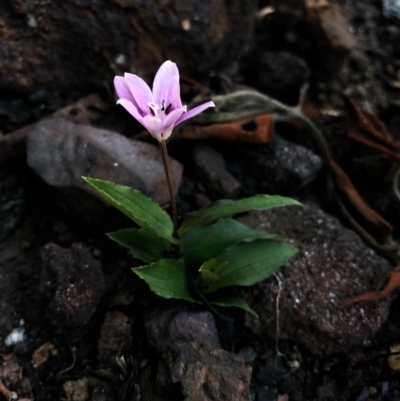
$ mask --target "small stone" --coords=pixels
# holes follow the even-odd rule
[[[181,387],[184,400],[189,401],[193,400],[200,401],[219,401],[223,400],[236,401],[248,401],[252,368],[246,365],[242,357],[228,352],[221,349],[213,349],[206,345],[200,345],[196,342],[177,342],[172,344],[168,350],[166,357],[166,363],[168,367],[172,383],[179,383]]]
[[[0,377],[3,382],[8,386],[12,385],[13,387],[20,379],[20,373],[22,368],[17,361],[17,357],[12,357],[9,359],[4,361],[0,367]]]
[[[199,344],[207,344],[215,349],[221,347],[214,319],[211,313],[207,311],[202,312],[186,311],[182,311],[175,308],[164,310],[158,310],[152,313],[146,318],[145,325],[149,343],[160,351],[165,350],[169,343],[173,343],[179,341],[192,341],[196,340]]]
[[[45,363],[46,363],[50,356],[54,356],[57,355],[57,350],[54,345],[48,342],[42,345],[37,349],[34,352],[32,356],[32,364],[35,369],[36,369]]]
[[[87,377],[74,381],[68,381],[64,383],[63,387],[68,401],[87,401],[89,398],[89,384]]]
[[[71,248],[66,249],[52,243],[48,243],[42,250],[42,268],[40,289],[48,305],[45,311],[48,319],[55,325],[62,327],[78,327],[86,324],[90,319],[95,311],[106,288],[104,278],[99,261],[94,258],[89,248],[82,244],[72,244]]]
[[[107,313],[102,327],[99,341],[98,356],[99,361],[106,362],[115,361],[115,358],[126,352],[131,348],[133,340],[132,333],[132,327],[133,323],[131,319],[121,312],[117,311]]]
[[[389,346],[390,350],[390,352],[394,355],[390,355],[388,358],[388,364],[391,370],[395,372],[399,372],[400,370],[400,343]]]
[[[208,146],[204,145],[196,145],[193,150],[194,161],[196,170],[205,187],[207,188],[212,198],[217,199],[237,199],[242,191],[242,184],[226,169],[224,159],[220,153]]]

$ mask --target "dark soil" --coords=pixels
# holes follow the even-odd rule
[[[262,332],[240,310],[221,310],[222,316],[202,315],[208,308],[157,298],[129,269],[140,264],[104,234],[130,224],[117,214],[89,221],[75,210],[64,193],[46,184],[27,167],[23,140],[15,153],[0,163],[0,381],[20,399],[38,400],[65,399],[73,401],[100,400],[246,400],[263,401],[400,400],[399,365],[387,362],[390,353],[400,352],[400,301],[392,296],[389,316],[372,338],[344,352],[320,353],[292,338],[281,339],[277,353],[275,333]],[[373,0],[327,1],[233,1],[229,7],[222,1],[189,1],[185,7],[178,1],[165,2],[111,1],[65,1],[63,7],[34,1],[7,0],[0,4],[0,133],[5,138],[90,94],[98,94],[104,105],[90,124],[151,142],[138,124],[114,104],[112,77],[130,69],[149,79],[163,59],[175,60],[187,81],[181,86],[187,103],[196,96],[207,96],[249,86],[287,104],[297,105],[302,86],[309,83],[304,109],[323,132],[335,157],[347,168],[362,197],[394,225],[395,239],[399,231],[399,206],[385,196],[390,187],[381,169],[373,176],[353,167],[354,148],[347,139],[344,106],[339,90],[344,90],[363,108],[379,116],[393,137],[400,140],[400,21],[382,13],[382,2]],[[181,216],[225,195],[248,196],[261,192],[287,195],[314,203],[353,229],[328,195],[314,146],[296,124],[277,124],[276,130],[283,140],[307,147],[307,153],[293,151],[288,157],[296,161],[282,166],[279,154],[287,143],[264,145],[229,143],[219,140],[170,140],[169,154],[185,166],[178,197],[178,207]],[[205,151],[199,144],[209,146],[225,158],[222,181],[232,186],[211,186],[195,164],[196,152]],[[202,393],[190,392],[199,373],[190,374],[190,357],[216,369],[209,377],[231,377],[232,385],[222,380]],[[204,339],[195,325],[194,333],[182,329],[191,318],[205,326]],[[183,312],[187,313],[178,326],[182,331],[171,329],[171,317]],[[187,33],[178,21],[190,20],[194,29]],[[23,334],[23,340],[9,343],[10,332]],[[307,172],[299,175],[295,168],[306,164]],[[386,275],[370,286],[383,286]],[[394,260],[378,250],[393,266]],[[264,160],[277,160],[266,167]],[[179,366],[187,373],[178,376]],[[209,346],[219,352],[204,351]]]

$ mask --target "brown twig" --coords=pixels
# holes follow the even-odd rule
[[[0,381],[0,391],[6,399],[7,401],[16,400],[18,397],[16,393],[9,390],[1,380]]]

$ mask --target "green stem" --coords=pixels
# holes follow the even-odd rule
[[[165,140],[163,140],[159,142],[163,162],[169,193],[170,197],[170,201],[172,212],[173,221],[174,229],[174,236],[177,237],[178,226],[177,209],[175,198],[172,186],[171,177],[168,159],[168,154]]]

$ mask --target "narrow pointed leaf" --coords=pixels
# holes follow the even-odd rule
[[[212,225],[196,227],[183,236],[180,241],[183,257],[187,265],[199,267],[204,262],[219,255],[224,249],[229,247],[242,240],[253,240],[259,238],[282,240],[280,236],[252,229],[241,223],[235,220],[229,218],[227,219],[221,219]]]
[[[173,230],[173,224],[170,217],[159,205],[139,191],[126,186],[119,185],[111,182],[86,177],[82,177],[103,199],[126,215],[129,218],[145,230],[159,237],[165,238],[172,243],[179,242],[172,236]]]
[[[218,201],[203,209],[188,216],[183,222],[178,232],[179,236],[182,236],[196,226],[205,225],[209,224],[221,218],[230,216],[239,213],[247,212],[253,210],[264,210],[277,207],[293,205],[302,206],[299,202],[289,198],[279,196],[261,195],[257,195],[252,197],[238,200],[224,200]]]
[[[216,258],[218,262],[228,262],[218,273],[222,276],[220,280],[216,281],[208,288],[203,293],[213,292],[220,288],[230,286],[240,285],[241,286],[249,286],[265,279],[273,273],[290,258],[297,253],[298,249],[284,242],[265,239],[257,239],[250,242],[240,242],[225,250]]]
[[[171,298],[182,299],[193,302],[200,303],[190,295],[190,294],[186,271],[183,261],[174,259],[163,259],[148,266],[144,266],[132,269],[134,273],[146,282],[154,293],[161,297],[170,299]]]
[[[162,259],[165,251],[169,248],[170,244],[166,239],[158,237],[148,232],[143,229],[129,228],[110,233],[107,234],[109,238],[115,241],[121,245],[129,249],[132,255],[136,258],[148,263],[152,263]]]
[[[243,310],[248,313],[252,314],[253,316],[258,317],[257,313],[241,298],[239,297],[223,295],[216,295],[211,299],[209,299],[209,300],[211,304],[223,307],[234,307],[239,308]]]

